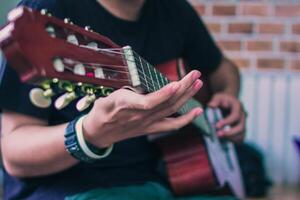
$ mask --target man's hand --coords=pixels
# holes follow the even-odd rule
[[[83,122],[83,126],[85,137],[89,142],[99,147],[105,147],[119,141],[145,134],[168,131],[178,129],[186,125],[202,113],[202,108],[195,108],[190,112],[177,118],[169,117],[180,109],[202,86],[202,82],[199,78],[201,74],[197,71],[193,71],[179,81],[171,83],[159,90],[153,93],[145,95],[136,93],[132,91],[124,89],[117,90],[107,97],[98,99],[95,103],[92,109]]]
[[[225,93],[216,93],[208,105],[214,108],[218,107],[225,110],[228,110],[229,112],[228,116],[225,116],[225,118],[217,123],[217,128],[220,129],[217,133],[219,137],[224,137],[229,139],[235,142],[239,143],[243,141],[245,134],[245,121],[246,115],[244,111],[243,107],[241,103],[235,96]],[[223,128],[228,125],[232,126],[231,127],[230,129],[220,130]]]

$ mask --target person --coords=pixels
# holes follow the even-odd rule
[[[29,100],[28,93],[34,86],[22,83],[16,74],[4,60],[1,65],[5,68],[0,89],[0,107],[2,111],[2,137],[1,141],[4,166],[4,199],[61,199],[94,189],[109,191],[114,188],[119,188],[122,192],[128,187],[145,187],[152,184],[159,191],[169,191],[168,182],[156,171],[160,153],[151,142],[146,139],[148,135],[176,130],[186,125],[202,113],[202,108],[195,108],[190,112],[179,117],[171,117],[185,102],[199,91],[202,86],[200,75],[207,77],[213,95],[209,103],[210,107],[220,107],[230,111],[228,116],[217,124],[219,128],[229,125],[233,126],[230,130],[217,132],[219,136],[238,142],[243,141],[245,125],[245,115],[241,104],[238,99],[239,87],[239,74],[235,65],[224,57],[213,41],[202,21],[188,2],[184,0],[85,0],[24,0],[18,5],[23,5],[39,10],[45,8],[58,18],[70,18],[73,23],[83,27],[89,25],[94,31],[106,36],[121,46],[129,45],[150,63],[156,65],[182,57],[193,70],[180,80],[171,83],[159,90],[150,94],[139,94],[126,89],[118,89],[105,98],[97,99],[89,111],[84,112],[85,116],[82,122],[83,135],[85,140],[99,150],[106,150],[114,144],[113,150],[108,156],[93,163],[81,161],[66,151],[64,135],[71,122],[75,122],[82,113],[77,112],[73,103],[62,110],[57,110],[52,106],[46,109],[36,108]],[[115,199],[134,199],[134,197],[119,196]],[[101,199],[110,198],[113,194],[109,193]],[[136,196],[138,191],[134,189]],[[152,198],[158,199],[156,195]]]

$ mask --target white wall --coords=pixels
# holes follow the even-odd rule
[[[292,141],[293,137],[296,136],[300,137],[300,74],[284,73],[279,73],[247,72],[243,74],[242,97],[241,97],[246,109],[249,113],[247,124],[248,129],[247,134],[247,139],[248,141],[257,145],[262,149],[265,155],[268,173],[275,183],[286,183],[293,184],[300,183],[300,156]]]

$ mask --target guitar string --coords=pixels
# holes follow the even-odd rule
[[[129,62],[133,62],[136,64],[134,60],[129,60],[131,59],[126,58],[125,53],[122,53],[121,51],[123,50],[122,48],[108,49],[103,49],[94,47],[92,48],[87,46],[81,45],[81,47],[85,47],[96,51],[100,51],[105,52],[112,53],[116,55],[122,55],[119,57],[123,60],[125,56],[125,60]],[[137,68],[138,71],[144,75],[145,79],[141,77],[138,77],[145,81],[146,85],[142,82],[141,84],[149,89],[151,89],[154,91],[156,91],[155,85],[158,88],[162,88],[152,79],[154,78],[149,78],[147,74],[142,71],[139,70],[139,68]],[[138,58],[146,63],[150,73],[150,77],[151,76],[151,72],[149,68],[149,66],[154,67],[147,62],[134,51],[132,52],[136,55],[132,55],[134,59]],[[180,109],[184,111],[182,112],[186,112],[190,109],[188,104],[186,104]],[[107,71],[111,71],[121,73],[125,73],[129,74],[128,72],[124,71],[108,69],[106,68],[105,70]],[[167,79],[159,73],[161,77],[161,78],[165,78],[165,82],[166,80],[168,84],[169,82],[169,80]],[[92,65],[101,66],[101,64],[95,64],[95,63]],[[141,63],[140,67],[144,68],[141,61],[140,65]],[[123,79],[117,79],[119,80],[113,79],[109,79],[119,81]],[[127,67],[125,66],[113,66],[116,67]],[[149,84],[152,87],[154,88],[149,88]],[[84,63],[87,64],[92,64],[90,63]],[[157,73],[155,70],[154,73]],[[115,52],[117,51],[119,51],[121,52]],[[126,80],[124,79],[124,81],[128,81]],[[158,78],[157,79],[159,82]],[[167,83],[162,83],[165,84]]]
[[[96,47],[91,47],[84,45],[80,45],[80,47],[88,48],[93,50],[96,51],[100,51],[105,52],[112,53],[116,55],[122,55],[121,59],[124,59],[124,57],[122,57],[126,54],[120,52],[124,50],[122,48],[118,48],[104,49]],[[148,81],[144,79],[146,82],[146,84],[149,84],[149,82],[155,91],[155,85],[156,83],[143,72],[138,69],[140,68],[137,68],[139,72],[143,74]],[[125,56],[125,59],[127,61],[137,63],[133,60],[127,59]],[[142,58],[139,55],[135,56],[135,55],[132,56],[135,58]],[[158,88],[162,88],[158,85],[156,85],[157,87]],[[117,70],[115,70],[115,72],[120,72]],[[134,51],[132,52],[136,54],[136,52]],[[126,67],[128,66],[124,66],[122,67]],[[167,79],[167,83],[169,82]],[[142,59],[144,60],[143,57]],[[142,65],[141,67],[143,67]]]
[[[154,91],[156,91],[156,88],[162,88],[154,82],[154,80],[150,79],[148,75],[143,72],[138,68],[137,67],[138,72],[142,73],[144,75],[145,79],[144,78],[139,76],[139,78],[143,79],[144,82],[145,80],[146,85],[142,83],[145,87]],[[105,68],[106,71],[109,71],[121,73],[125,73],[129,74],[129,72],[118,70],[114,70]],[[103,67],[106,64],[92,64],[94,65]],[[92,63],[82,63],[78,61],[78,63],[84,64],[85,65],[89,64],[89,65]],[[135,62],[135,61],[127,59],[126,60],[130,62]],[[113,80],[117,81],[121,79],[111,79],[109,80]],[[128,67],[125,65],[123,66],[118,66],[121,67]],[[152,88],[147,87],[150,85]],[[116,53],[112,51],[111,51],[111,53]],[[71,71],[72,71],[72,69],[68,69]],[[121,59],[124,59],[122,56]],[[122,80],[126,81],[125,79]],[[85,67],[87,67],[86,65]],[[142,65],[141,67],[143,67]]]
[[[189,106],[192,106],[188,104],[190,103],[187,103],[183,105],[182,108],[179,109],[181,110],[185,113],[186,113],[192,110],[193,109]],[[134,55],[135,53],[134,58],[138,58],[141,59],[146,63],[147,63],[148,66],[150,64],[141,57],[134,51],[133,50]],[[124,55],[124,53],[117,52],[120,53],[118,54]],[[154,67],[150,65],[152,68]],[[155,83],[153,80],[151,81]],[[113,54],[113,51],[109,51],[112,52]],[[140,66],[143,67],[143,65]],[[133,62],[135,61],[130,61]],[[145,75],[144,72],[143,74]],[[167,81],[169,82],[168,79]],[[156,70],[155,68],[154,70]],[[149,69],[149,66],[148,67]],[[151,75],[151,72],[150,73]]]
[[[122,55],[122,57],[120,58],[124,59],[124,56],[126,61],[133,62],[135,63],[135,61],[127,59],[124,52],[123,54],[121,51],[124,49],[120,48],[110,49],[105,49],[97,48],[97,50],[98,51],[106,52],[116,54]],[[161,88],[159,84],[158,86],[154,81],[153,78],[149,78],[147,74],[144,73],[144,71],[142,72],[137,68],[139,72],[143,74],[146,79],[148,79],[148,81],[140,77],[141,78],[146,82],[146,86],[148,89],[148,84],[150,84],[153,88],[155,92],[156,88],[155,90],[155,86],[156,84],[157,88]],[[186,113],[191,110],[191,109],[188,103],[181,108],[181,110]],[[141,57],[134,51],[132,51],[134,55],[133,56],[135,59],[138,58],[140,59],[149,65],[150,64]],[[139,67],[143,67],[142,63],[139,63],[142,65]],[[167,78],[167,83],[169,83],[169,81]],[[113,70],[117,72],[119,71],[117,70]],[[153,68],[153,67],[151,64],[150,66]],[[120,51],[121,52],[116,52],[116,51]],[[96,48],[92,48],[95,50]],[[141,83],[144,85],[145,87],[145,84]],[[147,66],[148,68],[149,69],[149,66]],[[149,71],[150,73],[151,76],[151,72]],[[126,67],[125,65],[124,67]],[[156,70],[155,68],[154,70]],[[155,71],[154,73],[156,73]],[[153,85],[154,83],[155,85]]]
[[[142,77],[138,77],[140,78],[148,84],[150,84],[153,89],[151,88],[154,92],[155,90],[155,86],[153,85],[149,82]],[[122,71],[114,70],[104,69],[107,71],[111,71],[121,73],[125,73],[129,74],[128,72]],[[108,80],[115,81],[128,81],[128,79],[110,79]],[[65,67],[68,71],[72,72],[74,71],[73,68],[69,67],[70,66],[65,66]],[[84,65],[85,65],[85,67],[92,68],[94,67],[92,67],[86,66],[89,63],[82,63],[78,61],[74,61],[80,63]],[[145,85],[142,81],[141,83],[142,85],[147,88],[147,85]],[[125,65],[124,67],[126,67]],[[100,65],[101,67],[101,64]]]

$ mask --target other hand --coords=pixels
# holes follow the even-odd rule
[[[208,105],[213,108],[219,107],[220,108],[224,110],[228,110],[229,114],[223,119],[218,122],[216,126],[219,130],[217,133],[219,137],[223,137],[227,138],[232,141],[237,143],[241,143],[243,141],[245,134],[245,129],[246,115],[242,105],[238,98],[232,95],[225,93],[216,93],[211,100]],[[227,126],[231,126],[231,128],[229,129],[223,128]]]

